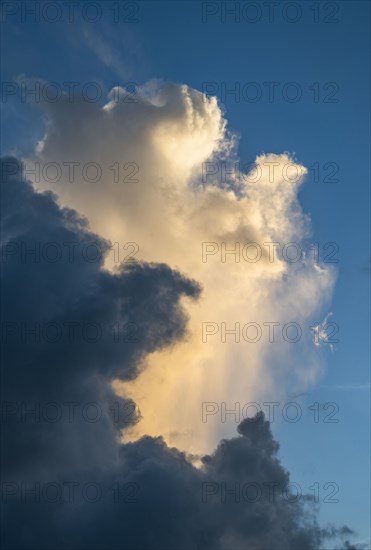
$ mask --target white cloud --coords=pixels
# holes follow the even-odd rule
[[[333,339],[334,332],[337,332],[337,325],[333,322],[328,322],[329,318],[333,316],[333,312],[329,312],[321,323],[317,323],[312,326],[311,330],[313,334],[313,341],[314,345],[318,347],[322,344],[328,344],[332,352],[334,349],[333,342],[338,341]]]
[[[330,298],[334,282],[334,272],[329,267],[317,265],[306,256],[300,261],[293,263],[281,257],[271,261],[265,243],[278,242],[280,248],[292,242],[302,246],[309,230],[309,219],[303,214],[297,199],[297,193],[306,170],[286,154],[257,156],[255,169],[242,177],[237,186],[230,179],[220,183],[220,170],[202,183],[203,162],[213,162],[213,167],[220,167],[220,160],[236,162],[235,140],[227,130],[226,121],[215,98],[206,99],[204,95],[188,86],[153,81],[140,89],[135,102],[118,101],[111,92],[109,108],[93,104],[60,102],[45,105],[49,120],[42,150],[37,148],[32,161],[64,163],[74,161],[82,166],[89,162],[100,163],[104,175],[98,183],[89,183],[82,177],[69,184],[66,169],[60,182],[41,181],[38,186],[56,191],[62,203],[73,207],[88,217],[93,230],[113,241],[139,243],[139,257],[145,261],[164,262],[202,283],[203,290],[200,302],[183,304],[190,318],[188,338],[184,342],[149,357],[141,375],[131,383],[115,382],[116,391],[133,397],[144,417],[129,436],[134,438],[144,434],[161,435],[171,444],[195,453],[209,451],[221,437],[233,434],[235,426],[224,424],[216,417],[203,424],[201,414],[202,402],[243,403],[268,399],[277,400],[289,390],[304,389],[314,383],[322,369],[321,358],[311,342],[310,325]],[[224,344],[220,338],[222,322],[229,329],[252,321],[263,329],[262,339],[255,343],[232,341],[230,335]],[[222,242],[228,250],[240,243],[240,250],[248,242],[257,243],[263,252],[261,259],[254,263],[243,258],[238,263],[229,255],[221,262]],[[289,322],[299,323],[302,329],[302,338],[295,344],[284,341],[282,327]],[[127,175],[134,163],[138,166],[134,182],[113,183],[115,162],[123,171],[119,176]],[[204,322],[218,323],[218,335],[202,342],[202,326]],[[213,243],[217,252],[202,262],[202,246],[204,242]],[[269,342],[267,324],[271,322],[279,323],[275,342]],[[302,177],[292,178],[293,171]]]

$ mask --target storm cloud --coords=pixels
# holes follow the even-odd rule
[[[1,216],[2,260],[2,446],[3,450],[2,493],[4,528],[2,536],[4,547],[10,550],[28,549],[165,550],[264,550],[280,548],[290,550],[316,550],[326,539],[353,533],[347,528],[322,529],[317,524],[314,505],[308,496],[295,494],[290,485],[290,477],[278,458],[279,445],[273,438],[268,421],[261,414],[240,423],[236,437],[221,441],[213,453],[195,458],[168,446],[162,438],[145,436],[134,442],[121,444],[119,430],[138,422],[140,411],[113,393],[111,384],[114,379],[133,380],[146,368],[146,356],[187,338],[187,319],[183,300],[197,300],[202,290],[198,283],[163,264],[131,262],[108,272],[104,267],[104,258],[110,250],[110,243],[90,231],[86,220],[73,210],[59,207],[56,196],[49,193],[38,193],[22,176],[21,163],[12,157],[2,160]],[[93,242],[103,255],[94,261],[88,254]],[[117,323],[126,328],[118,336],[112,329]],[[74,243],[74,256],[65,253],[72,248],[65,243]]]

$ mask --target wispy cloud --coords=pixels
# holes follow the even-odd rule
[[[336,324],[332,322],[328,323],[328,319],[334,314],[330,311],[326,316],[324,320],[320,323],[315,324],[311,329],[313,336],[313,341],[314,345],[318,347],[322,344],[328,344],[332,352],[334,348],[333,344],[337,340],[332,340],[332,335],[333,337],[334,331],[330,329],[333,328],[336,330]]]
[[[126,47],[120,48],[120,52],[112,46],[112,43],[105,39],[101,34],[96,31],[93,32],[89,29],[85,28],[83,31],[83,37],[85,45],[94,53],[103,64],[124,81],[130,79],[132,74],[132,65],[125,56]]]
[[[365,382],[367,383],[356,383],[337,385],[333,385],[325,386],[325,388],[329,390],[350,391],[370,390],[371,386],[370,382]]]

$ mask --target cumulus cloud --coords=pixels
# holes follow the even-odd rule
[[[103,269],[103,259],[108,250],[108,242],[90,232],[86,221],[73,210],[59,208],[52,194],[35,193],[29,182],[22,181],[20,164],[14,159],[4,159],[1,166],[3,175],[1,220],[2,270],[2,336],[5,368],[2,375],[8,409],[5,404],[7,450],[4,471],[17,469],[26,451],[31,462],[45,449],[56,454],[51,462],[57,470],[75,447],[76,440],[83,436],[84,454],[80,461],[101,460],[96,452],[88,452],[93,436],[100,442],[98,447],[94,441],[94,451],[101,447],[109,464],[110,457],[104,442],[110,437],[109,402],[113,400],[109,383],[113,378],[130,379],[136,376],[146,355],[181,338],[185,333],[186,315],[180,304],[180,296],[197,297],[200,287],[163,264],[138,264],[122,267],[113,274]],[[37,437],[39,416],[23,415],[22,402],[26,411],[37,404],[56,403],[55,410],[65,403],[78,403],[80,408],[90,402],[99,404],[103,412],[101,431],[85,422],[70,433],[68,447],[59,437],[70,421],[65,404],[63,422],[49,422],[41,440]],[[102,257],[92,261],[83,253],[93,244],[101,249]],[[13,420],[18,423],[20,417],[35,419],[14,430]],[[59,258],[54,254],[56,250],[64,251]]]
[[[30,169],[38,167],[40,174],[30,176],[37,188],[56,191],[62,204],[75,208],[89,219],[92,230],[144,261],[164,263],[197,281],[202,287],[202,296],[197,302],[181,301],[189,319],[187,336],[175,346],[155,350],[146,357],[146,367],[136,379],[127,382],[117,381],[112,385],[116,394],[135,400],[143,417],[125,435],[127,442],[143,435],[163,436],[168,443],[193,453],[209,452],[221,438],[231,435],[231,426],[201,422],[202,402],[240,402],[276,400],[288,392],[311,386],[323,370],[320,352],[312,345],[310,328],[331,296],[335,274],[328,266],[318,265],[304,249],[310,233],[310,220],[302,211],[298,201],[298,191],[307,170],[287,153],[259,155],[251,168],[238,170],[238,177],[227,172],[238,162],[235,138],[228,129],[226,120],[216,100],[184,85],[151,81],[129,96],[122,88],[114,87],[105,105],[64,97],[55,102],[44,102],[43,108],[47,118],[45,136],[32,158],[26,160]],[[112,252],[107,257],[105,266],[115,272]],[[223,336],[226,330],[237,330],[240,343],[234,334]],[[292,261],[292,257],[302,253],[301,261]],[[276,331],[272,343],[270,330]],[[294,330],[286,335],[287,326]],[[306,356],[305,364],[298,358]]]
[[[240,423],[237,437],[221,441],[216,450],[202,457],[198,469],[191,464],[192,457],[167,445],[163,438],[146,436],[132,443],[120,444],[117,435],[123,424],[118,419],[110,384],[113,379],[135,379],[146,365],[145,356],[177,344],[187,335],[187,314],[181,299],[200,300],[200,285],[165,265],[143,262],[120,267],[113,272],[104,268],[104,259],[109,253],[110,243],[92,232],[85,219],[72,209],[60,207],[51,193],[37,193],[21,176],[21,164],[15,159],[6,158],[2,163],[1,245],[3,266],[2,339],[6,345],[2,365],[2,429],[3,447],[2,495],[4,526],[2,537],[4,547],[10,550],[55,548],[152,550],[193,549],[215,550],[279,548],[309,550],[320,548],[326,540],[353,534],[349,528],[319,528],[315,516],[315,509],[308,496],[294,491],[289,475],[278,459],[279,444],[273,439],[268,420],[261,414]],[[112,340],[111,325],[127,323],[128,319],[135,323],[138,339],[128,342]],[[103,256],[94,262],[83,254],[92,243],[98,244]],[[69,253],[56,256],[56,251],[66,249],[66,243],[75,243],[73,261]],[[118,399],[121,413],[131,403]],[[129,417],[126,426],[137,422],[139,414]],[[101,327],[102,334],[82,330]],[[97,405],[101,414],[96,418]]]

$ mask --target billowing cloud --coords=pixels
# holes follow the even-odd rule
[[[279,446],[272,436],[269,424],[261,414],[243,421],[238,428],[238,436],[220,442],[215,451],[202,457],[199,468],[192,465],[192,457],[166,445],[163,438],[146,436],[135,442],[123,444],[118,441],[118,429],[135,423],[140,412],[124,417],[129,403],[111,393],[111,379],[135,379],[144,367],[146,356],[164,348],[175,346],[186,336],[187,315],[180,298],[200,299],[200,285],[163,264],[138,263],[110,271],[103,268],[104,257],[109,254],[109,243],[91,232],[86,221],[73,210],[60,207],[51,193],[36,193],[30,184],[22,179],[20,162],[7,158],[2,163],[1,245],[3,266],[2,341],[6,344],[2,367],[2,426],[3,450],[2,471],[3,545],[9,550],[63,549],[70,548],[105,550],[201,549],[212,550],[284,548],[290,550],[316,550],[327,540],[353,535],[349,527],[320,529],[315,518],[315,509],[309,497],[297,490],[277,457]],[[136,324],[135,342],[112,338],[112,324],[125,325],[129,321]],[[93,243],[98,244],[104,256],[95,262],[84,254]],[[69,253],[58,257],[58,250],[72,250],[66,243],[75,243],[73,261]],[[346,539],[345,547],[352,548]]]
[[[162,264],[134,264],[111,273],[103,269],[103,259],[108,250],[108,243],[89,231],[86,220],[70,209],[60,209],[52,195],[35,193],[30,183],[21,180],[21,165],[14,159],[4,159],[1,166],[3,175],[1,223],[2,255],[2,340],[4,347],[3,357],[6,367],[2,374],[5,404],[4,409],[7,446],[4,468],[6,472],[18,469],[26,452],[31,463],[45,451],[54,453],[51,462],[57,471],[75,447],[76,441],[83,437],[84,454],[81,458],[82,463],[101,459],[100,453],[88,451],[93,437],[100,440],[99,446],[94,442],[94,451],[101,448],[108,463],[111,458],[105,445],[106,439],[112,440],[109,402],[121,403],[121,412],[114,424],[119,427],[119,419],[136,420],[138,415],[117,398],[113,399],[110,383],[113,378],[130,379],[136,376],[146,355],[180,339],[185,333],[186,316],[179,302],[182,294],[194,298],[199,294],[199,286]],[[98,404],[102,412],[101,422],[90,424],[81,417],[82,409],[90,402]],[[60,422],[46,422],[42,438],[38,438],[38,419],[43,418],[43,406],[51,402],[46,418],[57,418],[62,406],[64,413]],[[102,257],[92,262],[84,253],[93,244],[102,251]],[[76,430],[69,430],[68,447],[62,433],[69,424],[72,414],[78,419],[72,423]],[[23,410],[34,409],[37,403],[42,412],[34,417]],[[19,424],[20,416],[35,422]],[[59,259],[55,254],[56,250],[64,251]]]
[[[302,390],[314,383],[322,371],[321,351],[313,345],[310,327],[324,317],[334,282],[334,271],[314,260],[306,245],[310,232],[310,221],[300,208],[297,193],[307,170],[287,153],[259,155],[253,167],[238,170],[238,175],[227,172],[238,163],[235,138],[228,130],[226,121],[215,98],[209,98],[188,86],[152,81],[132,94],[120,88],[113,89],[105,105],[65,97],[55,102],[44,102],[43,106],[47,119],[46,132],[33,157],[27,160],[29,174],[37,188],[55,190],[62,204],[75,208],[88,218],[93,231],[114,243],[105,265],[114,272],[118,250],[124,258],[131,254],[147,262],[161,262],[197,281],[202,287],[201,299],[195,302],[181,301],[189,320],[186,337],[175,346],[157,349],[145,357],[146,367],[136,379],[123,382],[117,379],[113,386],[116,393],[137,403],[142,413],[142,419],[124,434],[127,442],[143,435],[163,436],[168,443],[193,453],[210,452],[219,439],[232,435],[230,426],[216,422],[202,423],[202,402],[246,403],[251,401],[278,400],[289,391]],[[306,356],[305,364],[298,358]],[[301,259],[293,262],[298,253]]]

